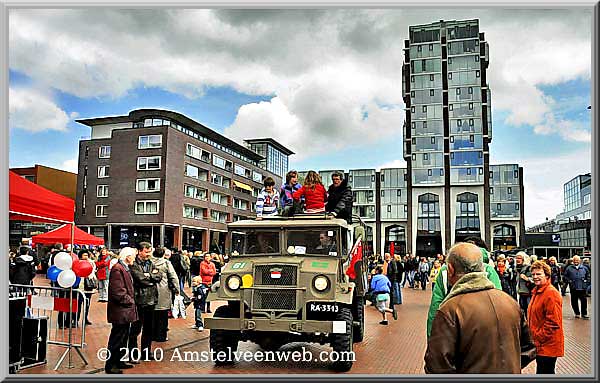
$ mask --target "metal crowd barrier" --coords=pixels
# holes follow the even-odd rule
[[[86,366],[88,362],[80,350],[85,347],[85,313],[89,304],[83,292],[72,288],[68,289],[57,287],[9,284],[9,299],[27,298],[23,317],[37,318],[48,317],[48,325],[47,344],[66,348],[53,370],[58,370],[64,360],[68,355],[68,368],[73,368],[72,359],[72,350],[75,350]],[[26,366],[27,368],[46,363],[45,361]]]

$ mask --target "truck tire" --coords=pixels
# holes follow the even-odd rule
[[[347,307],[340,307],[340,311],[336,315],[336,321],[346,321],[346,333],[342,334],[331,334],[331,346],[338,355],[337,356],[342,359],[332,363],[332,369],[337,372],[347,372],[352,368],[353,362],[352,360],[344,360],[351,358],[349,352],[353,351],[353,319],[351,309]]]
[[[359,322],[359,325],[354,324],[353,335],[353,342],[356,343],[362,342],[364,338],[364,332],[365,328],[364,319],[364,298],[354,296],[353,308],[352,313],[354,322]]]
[[[234,364],[234,359],[222,361],[218,360],[217,356],[220,351],[223,351],[229,355],[229,349],[231,349],[231,353],[237,351],[240,336],[239,331],[236,331],[215,329],[210,331],[210,348],[216,353],[214,362],[216,366],[222,366]],[[214,313],[213,318],[237,318],[238,313],[233,306],[225,305],[217,308]]]

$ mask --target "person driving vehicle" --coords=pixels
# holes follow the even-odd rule
[[[320,251],[319,252],[324,254],[328,254],[331,252],[337,252],[337,247],[333,237],[328,236],[326,232],[321,232],[319,235],[319,245],[315,249]]]

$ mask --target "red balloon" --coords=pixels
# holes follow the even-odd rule
[[[72,269],[76,276],[83,278],[87,277],[92,273],[93,269],[91,263],[85,260],[78,260],[72,264]]]

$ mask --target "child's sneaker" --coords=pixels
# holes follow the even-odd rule
[[[204,327],[202,326],[198,326],[197,329],[197,331],[201,332],[204,331]]]
[[[379,322],[379,324],[384,325],[388,325],[388,321],[386,320],[381,320],[383,321]]]

